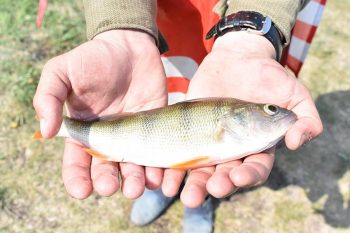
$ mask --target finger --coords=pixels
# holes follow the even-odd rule
[[[47,139],[56,135],[59,129],[62,119],[62,115],[63,105],[66,99],[67,99],[67,95],[70,89],[68,82],[65,78],[65,72],[62,70],[64,66],[63,62],[63,56],[61,56],[53,59],[48,62],[43,69],[41,77],[33,100],[33,104],[36,112],[40,120],[40,125],[42,136]]]
[[[118,164],[114,162],[108,161],[104,161],[94,157],[92,158],[91,171],[91,176],[93,183],[94,190],[99,194],[103,196],[110,196],[117,192],[119,188],[119,182],[118,178],[119,174]]]
[[[316,108],[310,96],[309,98],[299,103],[291,109],[297,114],[298,118],[296,123],[290,128],[286,134],[285,139],[286,144],[288,148],[294,150],[301,146],[305,142],[320,135],[323,130],[323,126],[320,118]]]
[[[205,198],[207,195],[206,184],[209,178],[211,177],[215,170],[214,166],[210,166],[212,167],[207,167],[199,168],[192,170],[189,174],[184,187],[181,193],[180,198],[184,205],[190,208],[196,208],[200,206],[203,202]]]
[[[158,189],[160,186],[162,182],[164,169],[160,168],[149,167],[145,167],[145,184],[148,189],[153,190]]]
[[[296,98],[289,104],[288,108],[292,110],[298,117],[298,121],[290,128],[286,134],[285,139],[286,144],[288,148],[294,150],[300,147],[304,143],[309,140],[318,136],[323,130],[322,123],[315,105],[313,100],[310,94],[306,88],[299,82],[297,83],[299,87],[295,89],[300,90],[294,95],[301,98]]]
[[[91,156],[85,153],[80,146],[72,141],[67,139],[65,143],[64,155],[63,159],[62,174],[64,184],[68,193],[75,198],[79,199],[83,199],[89,196],[92,192],[93,188],[90,173],[91,160]]]
[[[172,197],[176,196],[179,191],[181,185],[184,178],[186,174],[186,171],[181,170],[177,169],[165,169],[163,178],[162,189],[164,195],[168,197]]]
[[[318,118],[305,117],[298,119],[298,120],[288,131],[286,134],[285,139],[286,144],[289,149],[294,150],[298,149],[301,146],[306,142],[318,136],[323,130],[322,121]]]
[[[217,198],[222,198],[232,193],[237,190],[237,188],[233,183],[230,178],[230,171],[234,168],[238,167],[242,164],[242,160],[236,160],[221,164],[217,165],[214,173],[209,179],[206,186],[207,189],[210,194]]]
[[[131,163],[120,163],[120,169],[122,180],[122,191],[125,197],[129,198],[130,199],[135,199],[142,195],[144,191],[145,187],[145,175],[144,168],[141,166],[136,165]]]
[[[236,187],[249,187],[253,186],[258,185],[266,181],[271,171],[273,165],[274,159],[274,154],[272,150],[268,153],[263,153],[252,155],[246,157],[241,165],[232,169],[229,175],[231,180]]]

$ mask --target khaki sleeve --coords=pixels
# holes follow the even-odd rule
[[[310,0],[264,0],[260,1],[244,0],[230,0],[228,8],[225,15],[228,15],[240,11],[255,11],[260,13],[266,16],[270,16],[275,24],[284,36],[287,43],[290,43],[291,31],[295,23],[297,14]]]
[[[141,30],[146,32],[153,36],[158,43],[158,30],[156,24],[156,11],[157,9],[156,0],[84,0],[84,5],[87,33],[87,38],[91,39],[99,33],[113,29],[132,29]]]

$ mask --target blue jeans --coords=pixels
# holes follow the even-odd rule
[[[131,212],[131,221],[135,224],[141,226],[147,225],[152,222],[160,216],[169,206],[175,199],[175,197],[170,198],[165,196],[160,189],[153,191],[146,189],[143,195],[134,202]],[[213,228],[213,209],[212,198],[208,197],[204,203],[200,207],[196,208],[185,208],[184,212],[183,233],[208,233],[212,232]]]

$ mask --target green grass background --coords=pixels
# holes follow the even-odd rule
[[[41,30],[35,27],[36,1],[24,0],[18,1],[2,0],[0,6],[0,170],[0,232],[181,232],[183,206],[177,201],[168,212],[153,224],[144,228],[136,228],[127,220],[132,202],[118,194],[108,198],[104,198],[94,195],[83,201],[72,199],[65,191],[61,177],[62,140],[58,139],[42,142],[33,141],[30,136],[38,126],[31,103],[42,67],[49,58],[70,50],[85,40],[85,27],[82,2],[70,0],[50,1]],[[275,191],[264,186],[248,194],[240,194],[233,196],[230,202],[221,202],[216,211],[216,232],[350,232],[347,228],[336,228],[327,224],[318,210],[322,208],[322,203],[314,203],[307,198],[305,190],[299,187],[288,187]],[[309,87],[314,98],[324,94],[342,90],[350,90],[350,32],[348,24],[350,20],[350,0],[333,0],[328,2],[323,19],[315,40],[312,44],[309,55],[300,75],[301,80]],[[312,226],[317,223],[322,231],[316,231]],[[266,203],[258,208],[252,208],[262,202]],[[263,202],[272,198],[278,198],[271,202]],[[238,200],[242,204],[238,207],[234,205]],[[298,195],[297,201],[293,196]]]

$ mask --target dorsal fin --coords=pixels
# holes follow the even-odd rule
[[[245,104],[246,103],[250,103],[247,101],[241,100],[233,98],[227,97],[202,97],[204,98],[200,98],[190,99],[178,102],[176,103],[184,103],[188,102],[189,103],[196,102],[209,101],[213,101],[218,100],[222,101],[226,99],[227,100],[233,101],[239,103]]]
[[[125,117],[134,115],[136,113],[128,112],[124,112],[120,113],[112,114],[101,116],[95,119],[95,121],[112,121]]]
[[[65,117],[71,120],[85,122],[91,122],[108,121],[112,121],[128,116],[130,116],[136,113],[128,112],[124,112],[122,113],[118,113],[101,116],[99,116],[83,119],[71,117]]]

